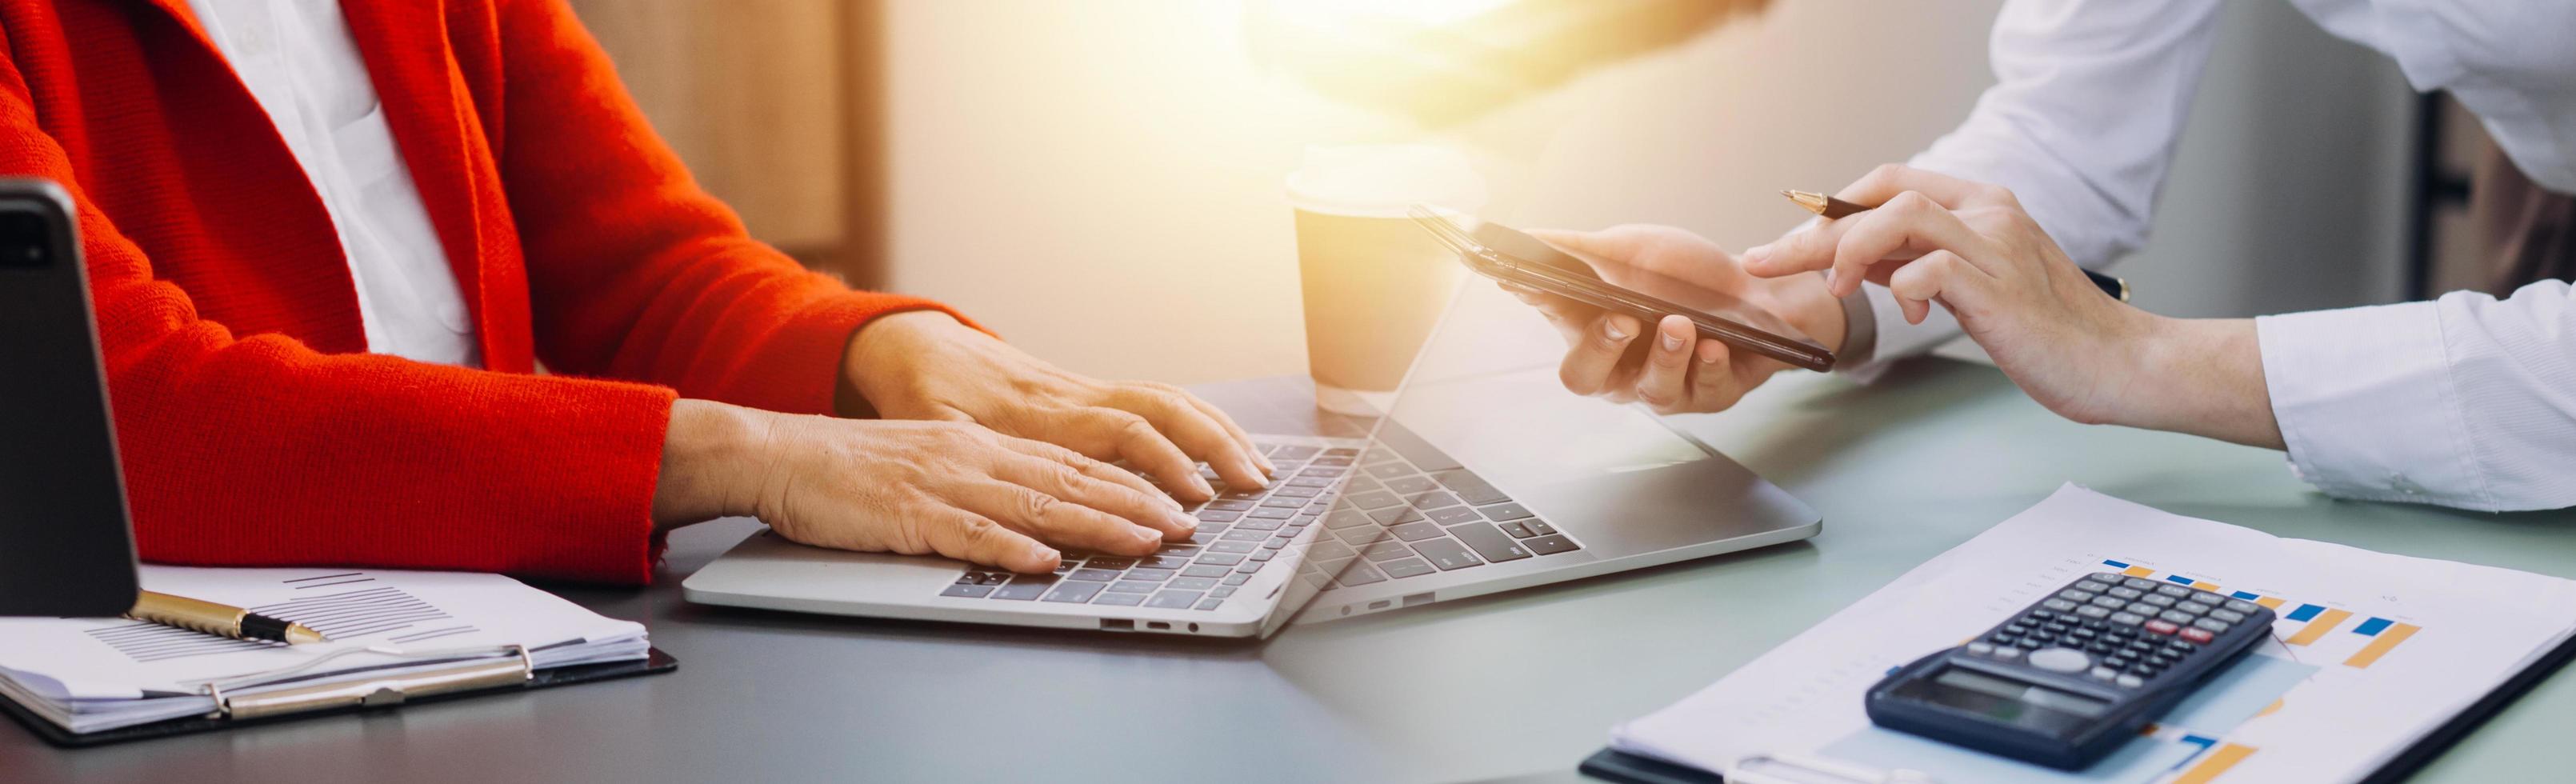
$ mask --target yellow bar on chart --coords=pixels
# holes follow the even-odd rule
[[[2344,662],[2346,666],[2357,668],[2366,668],[2421,628],[2410,624],[2398,623],[2383,630],[2367,645]]]
[[[2204,582],[2195,582],[2190,585],[2196,589],[2206,591],[2214,591],[2218,590],[2218,586],[2214,584],[2203,581]]]
[[[2284,602],[2281,598],[2266,596],[2255,599],[2255,604],[2268,608],[2278,609]]]
[[[2282,708],[2284,704],[2283,699],[2276,699],[2256,715],[2257,717],[2266,716],[2276,712]]]
[[[2153,575],[2153,570],[2140,566],[2130,566],[2122,571],[2122,574],[2133,577],[2147,577]]]
[[[2170,782],[2170,784],[2206,784],[2219,776],[2256,750],[2252,747],[2231,743],[2221,745],[2198,763]]]
[[[2320,638],[2350,616],[2350,612],[2339,609],[2327,609],[2284,642],[2290,645],[2308,645]]]

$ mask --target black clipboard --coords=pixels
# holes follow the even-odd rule
[[[88,733],[75,733],[39,716],[13,700],[0,698],[0,708],[37,736],[58,747],[79,748],[271,724],[361,712],[393,710],[401,706],[369,707],[354,705],[247,719],[209,718],[183,718]],[[646,659],[549,668],[533,670],[522,685],[427,695],[405,699],[403,705],[437,702],[675,671],[678,661],[658,648],[649,648]]]
[[[2392,784],[2406,779],[2576,657],[2576,637],[2571,637],[2390,759],[2385,765],[2362,779],[2363,784]],[[1624,784],[1721,784],[1723,780],[1719,774],[1604,747],[1581,762],[1577,771],[1593,778]]]

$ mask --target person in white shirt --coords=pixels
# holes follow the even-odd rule
[[[2285,450],[2295,474],[2331,495],[2496,511],[2576,507],[2576,294],[2565,281],[2537,281],[2504,298],[2459,291],[2433,301],[2241,319],[2175,319],[2152,315],[2101,295],[2081,274],[2143,244],[2155,199],[2214,37],[2219,0],[2010,0],[1990,39],[1997,80],[1962,125],[1904,166],[1885,166],[1836,195],[1881,208],[1854,218],[1811,223],[1738,259],[1682,231],[1657,226],[1542,234],[1547,240],[1607,262],[1644,265],[1743,293],[1835,347],[1862,377],[1963,332],[1976,340],[2019,385],[2052,410],[2079,421],[2172,430]],[[2563,195],[2576,187],[2576,4],[2477,0],[2291,0],[2329,32],[2392,56],[2415,89],[2450,91],[2535,187]],[[1692,338],[1688,322],[1668,317],[1642,362],[1619,359],[1646,325],[1554,298],[1520,292],[1561,328],[1570,345],[1561,376],[1574,392],[1645,402],[1665,412],[1723,410],[1782,365]]]

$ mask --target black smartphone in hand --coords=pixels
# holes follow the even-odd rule
[[[1834,368],[1834,353],[1773,314],[1735,296],[1663,274],[1625,266],[1605,270],[1520,231],[1489,221],[1472,219],[1469,226],[1419,206],[1410,213],[1414,220],[1460,255],[1460,261],[1480,275],[1641,319],[1650,328],[1666,316],[1678,314],[1693,321],[1699,335],[1798,367],[1821,372]]]

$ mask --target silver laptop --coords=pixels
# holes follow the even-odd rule
[[[1267,636],[1292,620],[1323,620],[1381,612],[1788,542],[1814,536],[1822,527],[1817,513],[1790,495],[1638,409],[1575,397],[1560,388],[1550,367],[1460,373],[1425,382],[1419,365],[1396,403],[1366,440],[1286,434],[1255,437],[1281,472],[1267,489],[1229,489],[1194,509],[1202,524],[1193,540],[1144,559],[1069,552],[1054,575],[1016,575],[944,559],[842,552],[793,544],[765,530],[683,581],[685,598],[700,603],[841,615],[1231,637]]]

